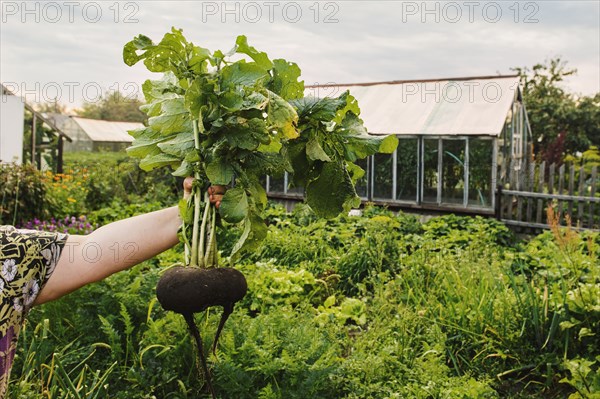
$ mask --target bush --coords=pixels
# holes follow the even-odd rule
[[[219,397],[226,398],[429,398],[584,398],[598,396],[600,305],[600,234],[555,228],[526,242],[517,243],[504,226],[490,219],[449,216],[433,219],[422,225],[410,216],[373,208],[360,217],[340,217],[329,221],[315,220],[303,208],[289,215],[276,206],[267,213],[271,226],[263,247],[239,260],[236,266],[245,273],[250,291],[225,325],[216,356],[207,356]],[[73,398],[65,374],[80,387],[79,396],[126,399],[206,397],[203,377],[197,374],[193,346],[182,316],[161,310],[153,293],[162,268],[182,259],[181,248],[174,248],[142,264],[32,311],[21,337],[10,384],[12,398],[35,398],[47,391],[52,397]],[[213,309],[197,317],[206,348],[210,347],[221,313]],[[95,212],[98,221],[119,217],[123,207],[116,206],[115,215],[107,208]]]
[[[14,225],[22,223],[24,221],[47,216],[45,198],[46,190],[43,181],[42,174],[30,165],[0,164],[0,224],[7,224]]]

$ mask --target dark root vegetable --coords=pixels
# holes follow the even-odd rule
[[[201,338],[193,317],[194,313],[201,312],[212,306],[223,306],[223,311],[212,347],[213,354],[215,352],[218,340],[223,327],[229,316],[233,311],[234,305],[244,297],[247,291],[247,283],[243,274],[234,268],[214,268],[204,269],[196,267],[186,267],[176,266],[166,271],[160,279],[156,290],[158,301],[165,310],[170,310],[183,315],[196,342],[199,356],[205,376],[208,388],[213,398],[216,397],[211,383],[211,379],[204,354]]]
[[[203,311],[212,306],[223,306],[232,305],[240,300],[245,296],[247,289],[246,279],[242,273],[232,268],[214,268],[204,269],[193,267],[176,266],[166,271],[160,279],[156,291],[158,300],[165,310],[170,310],[182,314],[195,313]]]

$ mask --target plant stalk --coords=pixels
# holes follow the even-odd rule
[[[198,266],[198,229],[200,210],[200,193],[198,187],[194,191],[194,214],[192,232],[192,243],[190,264],[193,266]],[[202,123],[202,116],[200,112],[199,116],[199,120],[196,120],[192,114],[192,123],[194,138],[195,149],[199,152],[200,148],[199,123]],[[199,173],[196,169],[194,179],[199,180]],[[191,85],[192,81],[188,78],[188,84]],[[185,232],[187,229],[183,228]],[[187,261],[187,254],[186,256],[186,263]],[[185,247],[189,250],[188,246]]]
[[[205,252],[206,227],[208,220],[210,208],[210,204],[209,200],[208,193],[205,193],[204,200],[205,198],[205,207],[201,226],[200,231],[200,241],[199,246],[197,250],[196,256],[200,263],[199,266],[202,267],[206,267],[204,256]],[[199,216],[199,206],[196,214]],[[194,227],[198,228],[197,227],[197,222]]]
[[[206,249],[205,258],[205,267],[217,267],[216,244],[216,208],[212,205],[209,224],[210,228],[210,232],[207,232],[209,239]]]

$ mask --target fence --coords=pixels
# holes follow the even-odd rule
[[[520,173],[517,180],[519,183],[517,189],[497,187],[495,209],[496,217],[508,225],[516,226],[528,229],[544,229],[549,227],[547,219],[546,210],[550,205],[554,207],[561,225],[571,224],[574,228],[600,231],[600,179],[597,166],[587,167],[563,164],[557,167],[554,163],[547,167],[544,161],[540,164],[530,164],[528,169]]]

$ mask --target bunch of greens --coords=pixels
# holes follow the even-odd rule
[[[128,150],[130,155],[142,158],[140,165],[145,171],[164,166],[172,167],[176,176],[195,176],[192,199],[179,203],[183,222],[181,238],[186,245],[186,264],[203,267],[216,266],[217,251],[215,230],[221,219],[228,224],[241,224],[243,233],[232,249],[232,255],[255,245],[266,236],[267,229],[261,215],[268,199],[260,179],[267,175],[280,175],[287,171],[292,177],[292,184],[304,187],[308,204],[319,216],[331,217],[360,204],[353,184],[365,172],[353,162],[377,152],[392,153],[398,143],[394,136],[376,137],[368,135],[360,118],[357,101],[347,92],[336,98],[304,97],[304,82],[299,80],[300,70],[296,64],[282,59],[272,59],[248,44],[245,36],[239,36],[233,48],[225,53],[219,50],[211,52],[186,40],[181,31],[173,28],[157,45],[141,34],[125,45],[123,54],[125,63],[131,66],[142,60],[149,71],[164,73],[162,80],[148,80],[142,85],[147,104],[142,109],[149,116],[148,127],[131,132],[136,140]],[[204,193],[210,185],[234,186],[225,193],[218,212]]]

